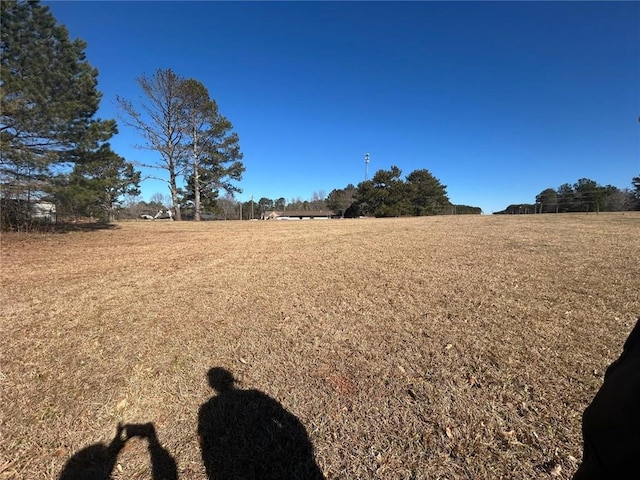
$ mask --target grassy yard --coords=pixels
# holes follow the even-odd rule
[[[234,374],[240,389],[262,391],[298,419],[314,448],[316,464],[328,479],[522,479],[571,478],[582,455],[580,425],[582,412],[602,383],[604,369],[618,354],[640,311],[640,214],[438,217],[378,220],[271,222],[135,222],[118,224],[109,229],[61,234],[3,234],[1,243],[0,378],[0,479],[56,479],[75,452],[98,442],[111,442],[118,423],[153,422],[161,445],[172,455],[182,480],[206,478],[198,437],[198,409],[216,394],[206,382],[209,368],[219,366]],[[119,455],[112,476],[117,479],[150,479],[151,471],[146,441],[132,438]]]

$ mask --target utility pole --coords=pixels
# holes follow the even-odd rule
[[[369,153],[365,153],[365,159],[364,157],[365,163],[365,181],[369,180],[368,179],[368,167],[370,160],[370,158]]]

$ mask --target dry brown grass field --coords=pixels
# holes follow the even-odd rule
[[[601,384],[606,366],[618,356],[640,310],[640,214],[439,217],[296,222],[120,223],[110,229],[52,234],[3,234],[1,243],[0,380],[0,479],[57,479],[71,456],[91,444],[111,442],[118,423],[153,422],[160,442],[176,461],[180,480],[206,479],[197,433],[199,408],[216,394],[206,382],[210,367],[224,367],[236,377],[239,389],[263,391],[299,420],[314,447],[316,463],[328,479],[518,479],[571,478],[581,457],[581,414]],[[152,479],[147,442],[136,437],[125,444],[113,469],[113,479]],[[235,445],[228,455],[251,449],[251,445]],[[234,412],[240,429],[242,411]]]

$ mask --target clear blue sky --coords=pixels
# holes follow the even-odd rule
[[[165,67],[203,82],[239,134],[246,168],[240,199],[311,197],[313,191],[329,191],[364,180],[364,153],[370,153],[369,175],[396,164],[406,174],[425,167],[446,185],[451,202],[479,206],[488,214],[512,203],[533,202],[539,191],[584,177],[625,189],[640,171],[640,2],[471,2],[465,3],[443,2],[278,2],[46,2],[59,23],[66,24],[71,37],[86,40],[88,61],[99,70],[99,88],[104,94],[99,117],[117,118],[116,94],[134,101],[140,95],[135,78]],[[129,160],[153,161],[158,156],[131,148],[142,139],[120,122],[120,132],[111,142],[115,151]],[[142,185],[145,200],[156,192],[169,193],[165,184],[146,180]]]

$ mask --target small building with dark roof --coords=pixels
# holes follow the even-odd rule
[[[290,211],[286,211],[278,212],[274,211],[265,213],[263,218],[267,220],[273,219],[278,220],[323,220],[337,218],[341,218],[334,210],[292,210]]]

